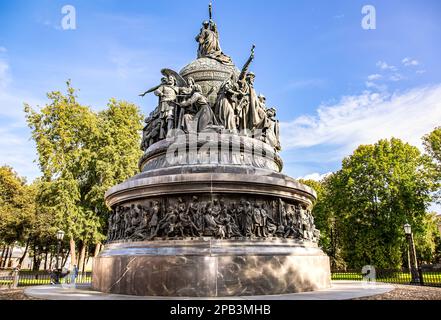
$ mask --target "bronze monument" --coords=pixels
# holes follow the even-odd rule
[[[104,250],[94,261],[93,288],[100,291],[123,294],[151,296],[215,296],[280,294],[315,290],[330,287],[329,259],[317,245],[320,234],[314,225],[311,209],[316,197],[314,190],[281,173],[283,165],[280,155],[279,126],[275,108],[268,108],[264,95],[258,95],[254,87],[255,74],[249,70],[255,56],[255,45],[241,70],[237,69],[229,56],[220,50],[218,29],[212,18],[210,5],[210,19],[204,25],[196,39],[199,44],[197,59],[178,72],[163,68],[161,84],[147,91],[144,95],[151,92],[158,96],[158,105],[146,120],[141,147],[144,153],[139,162],[140,173],[127,181],[110,189],[105,195],[108,206],[112,208],[109,224],[108,239]]]

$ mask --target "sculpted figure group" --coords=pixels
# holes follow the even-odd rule
[[[202,89],[200,85],[196,84],[191,77],[185,80],[175,72],[169,69],[164,69],[161,71],[164,76],[161,81],[161,84],[140,95],[143,96],[148,93],[152,92],[159,97],[158,105],[145,121],[146,125],[143,131],[143,137],[141,149],[146,150],[149,146],[158,141],[164,139],[171,134],[173,129],[179,129],[186,133],[195,132],[200,132],[211,126],[217,126],[219,123],[206,97],[202,93]]]
[[[245,238],[263,238],[274,237],[300,239],[316,242],[319,237],[319,232],[315,228],[312,214],[303,206],[285,203],[279,198],[276,212],[269,215],[268,204],[259,203],[244,199],[238,201],[213,199],[212,201],[200,201],[197,195],[187,202],[181,198],[158,201],[153,201],[146,206],[140,204],[127,206],[118,206],[113,211],[109,221],[108,241],[127,240],[140,241],[161,238],[169,239],[195,237],[212,237],[220,239]]]
[[[150,145],[171,135],[174,129],[189,133],[195,133],[203,131],[209,128],[214,128],[224,132],[241,134],[254,137],[271,145],[276,151],[280,151],[279,132],[279,123],[276,117],[276,108],[267,108],[265,96],[256,94],[254,87],[255,74],[249,71],[250,65],[254,58],[254,52],[255,46],[253,45],[250,56],[241,71],[240,75],[233,73],[219,88],[213,87],[204,94],[201,86],[190,77],[184,79],[175,71],[168,69],[161,70],[163,77],[159,85],[145,92],[141,96],[153,92],[159,99],[158,105],[152,113],[146,118],[141,149],[145,151]],[[198,58],[207,58],[214,59],[223,64],[233,65],[230,57],[225,55],[220,48],[218,30],[211,17],[209,21],[205,21],[201,30],[196,39],[199,44],[198,53]],[[218,94],[215,103],[211,105],[208,98],[213,93]]]
[[[261,140],[273,146],[276,150],[280,150],[279,133],[279,123],[276,118],[276,109],[266,107],[266,97],[262,95],[257,95],[254,88],[255,74],[249,71],[249,67],[254,57],[254,47],[253,45],[250,57],[243,67],[241,72],[238,77],[234,74],[220,87],[214,109],[221,125],[228,131],[234,133],[238,132]]]

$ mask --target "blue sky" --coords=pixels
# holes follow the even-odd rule
[[[256,44],[256,57],[251,69],[256,73],[256,89],[267,97],[268,105],[277,107],[282,127],[282,154],[285,164],[284,172],[294,177],[316,177],[338,169],[344,156],[349,155],[359,144],[376,142],[380,138],[398,137],[421,148],[421,136],[441,124],[441,2],[436,0],[330,1],[298,1],[214,0],[214,19],[219,25],[222,50],[232,57],[239,69],[248,57],[251,44]],[[156,105],[156,97],[139,98],[137,94],[158,83],[162,66],[178,70],[196,58],[197,45],[194,39],[207,15],[208,0],[116,1],[107,0],[69,1],[28,0],[12,1],[0,0],[0,149],[0,164],[10,164],[20,174],[31,180],[39,175],[34,144],[29,140],[30,132],[25,125],[22,104],[44,105],[47,91],[64,90],[66,79],[72,79],[73,86],[80,89],[79,101],[99,111],[111,97],[137,103],[146,114]],[[68,4],[76,8],[76,30],[63,30],[61,7]],[[361,25],[363,6],[370,4],[376,8],[376,30],[364,30]]]

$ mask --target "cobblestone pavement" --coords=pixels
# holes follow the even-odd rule
[[[352,299],[355,300],[441,300],[441,288],[435,287],[420,286],[402,285],[394,285],[395,289],[387,293],[367,297]]]

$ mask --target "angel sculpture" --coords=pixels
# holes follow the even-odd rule
[[[159,97],[158,109],[159,113],[159,118],[161,123],[160,128],[159,139],[165,139],[168,134],[171,133],[172,129],[176,128],[178,124],[175,122],[179,121],[179,114],[177,108],[179,106],[178,101],[178,97],[183,96],[179,93],[185,93],[183,89],[188,87],[187,82],[176,72],[170,69],[162,69],[161,72],[163,76],[161,79],[161,84],[154,87],[139,95],[143,97],[147,94],[152,92]]]

